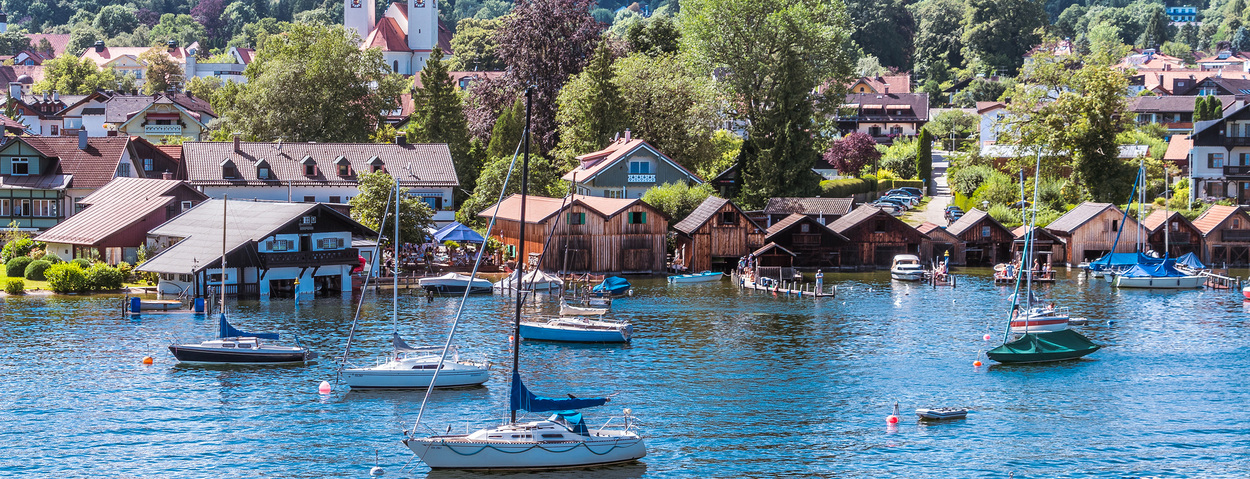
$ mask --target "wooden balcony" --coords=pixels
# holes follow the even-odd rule
[[[1250,230],[1235,230],[1227,229],[1225,230],[1221,230],[1220,238],[1222,242],[1250,242]]]
[[[262,263],[266,268],[287,267],[293,267],[358,264],[359,251],[355,248],[348,248],[339,250],[313,251],[280,252],[276,253],[260,253]]]

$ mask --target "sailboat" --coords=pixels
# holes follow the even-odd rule
[[[511,379],[510,420],[504,424],[479,430],[469,434],[444,434],[422,437],[407,434],[403,442],[432,469],[549,469],[591,466],[633,461],[646,455],[645,443],[638,433],[629,409],[625,409],[623,425],[611,428],[607,425],[591,430],[578,410],[607,404],[609,398],[551,398],[534,395],[524,384],[520,373],[519,352],[522,342],[517,340],[513,346],[513,359]],[[522,172],[520,218],[525,219],[528,173],[530,117],[533,87],[527,90],[527,119],[523,142],[525,154]],[[524,294],[517,294],[512,337],[519,337]],[[548,419],[522,422],[517,420],[518,410],[533,412],[552,412]],[[518,257],[524,258],[526,225],[520,220]],[[517,262],[523,278],[524,262]]]
[[[987,352],[989,359],[1002,363],[1035,363],[1076,359],[1097,351],[1100,347],[1076,331],[1068,329],[1065,313],[1062,329],[1048,330],[1059,326],[1042,327],[1047,314],[1057,316],[1052,308],[1049,313],[1043,308],[1034,308],[1033,303],[1036,299],[1032,292],[1032,271],[1026,270],[1017,279],[1012,301],[1011,314],[1004,336],[1003,344]],[[1035,181],[1032,220],[1026,237],[1021,266],[1028,269],[1035,253],[1034,239],[1038,206],[1038,184],[1040,176],[1040,153],[1034,173]],[[1029,328],[1029,320],[1035,320],[1042,332]],[[1027,294],[1021,295],[1019,290],[1023,278]],[[1020,331],[1023,326],[1023,334],[1011,341],[1012,334]],[[1023,308],[1018,307],[1023,303]]]
[[[182,344],[171,344],[168,348],[178,361],[187,363],[252,364],[297,363],[310,361],[319,355],[302,346],[284,346],[267,344],[261,340],[278,340],[280,336],[276,333],[253,333],[237,330],[228,322],[225,312],[225,295],[223,290],[221,296],[218,337],[198,343]],[[229,199],[223,195],[223,234],[221,266],[224,290],[224,272],[226,268],[226,215]]]
[[[353,389],[410,389],[436,387],[480,386],[489,379],[489,364],[462,360],[457,355],[449,362],[442,362],[442,347],[413,347],[407,344],[398,333],[398,270],[392,272],[393,283],[392,340],[392,352],[386,360],[370,367],[346,368],[342,370],[342,380]],[[393,245],[400,245],[399,221],[395,220]],[[397,179],[392,198],[400,198],[399,183]],[[398,212],[399,201],[393,201]],[[380,257],[375,250],[373,257]],[[394,262],[395,268],[399,267],[398,262]],[[440,371],[435,378],[435,370]]]

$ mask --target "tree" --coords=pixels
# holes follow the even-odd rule
[[[473,191],[481,163],[479,159],[470,154],[469,135],[461,101],[443,58],[442,50],[436,46],[420,75],[422,87],[413,91],[414,110],[411,115],[412,137],[414,142],[447,143],[461,187],[456,193],[457,204],[466,196],[462,191]]]
[[[450,60],[449,69],[453,71],[498,71],[504,68],[503,62],[496,56],[497,44],[495,40],[496,33],[504,23],[500,20],[480,20],[472,18],[467,18],[459,21],[456,32],[451,41],[451,50],[456,53]]]
[[[669,216],[674,223],[680,221],[688,216],[705,200],[714,194],[713,188],[708,183],[701,183],[692,187],[683,181],[654,186],[642,193],[641,200]]]
[[[884,75],[888,73],[888,69],[883,66],[877,57],[870,55],[865,55],[857,60],[854,72],[858,77],[874,77]]]
[[[171,40],[175,41],[181,46],[187,46],[201,39],[206,39],[206,29],[190,15],[166,13],[161,15],[159,22],[150,30],[149,37],[156,41],[164,42]]]
[[[6,117],[20,124],[24,124],[22,111],[18,108],[17,99],[5,96],[4,107],[2,114]]]
[[[27,33],[22,30],[11,30],[0,34],[0,55],[10,56],[15,55],[23,51],[31,48],[31,44]]]
[[[850,17],[850,24],[855,26],[850,39],[863,49],[865,53],[876,57],[885,65],[908,71],[912,69],[913,37],[917,29],[916,22],[907,6],[908,0],[846,0],[846,10]]]
[[[647,19],[630,24],[625,33],[625,39],[631,51],[653,56],[677,52],[681,34],[675,21],[667,15],[653,15]]]
[[[184,78],[182,67],[173,61],[166,52],[166,50],[159,47],[153,47],[140,55],[139,60],[147,65],[145,76],[146,80],[143,86],[143,94],[150,95],[161,92],[181,90]]]
[[[1198,27],[1191,22],[1188,22],[1180,27],[1178,35],[1176,39],[1179,42],[1188,46],[1191,51],[1197,48],[1199,39],[1198,34]],[[1190,59],[1188,57],[1185,62],[1189,63]]]
[[[224,45],[229,38],[226,28],[229,19],[223,15],[227,7],[227,0],[200,0],[190,11],[191,16],[204,28],[203,44],[210,47],[219,47]]]
[[[241,133],[249,139],[260,141],[283,139],[287,141],[350,142],[365,142],[383,120],[384,113],[396,109],[407,82],[400,76],[394,75],[378,49],[360,49],[353,40],[352,32],[343,27],[312,24],[288,24],[284,35],[267,35],[243,74],[249,79],[243,86],[228,81],[221,89],[214,106],[229,131]]]
[[[841,139],[833,141],[822,157],[828,163],[844,175],[858,175],[865,167],[871,163],[875,164],[880,159],[881,154],[877,149],[875,140],[866,133],[858,132],[852,132]]]
[[[964,28],[963,41],[965,46],[964,57],[975,58],[988,67],[1005,69],[1013,71],[1019,68],[1023,62],[1023,55],[1039,42],[1040,38],[1036,31],[1047,24],[1047,17],[1039,1],[1035,0],[968,0],[963,24]]]
[[[223,19],[223,25],[221,29],[217,34],[223,41],[227,41],[228,46],[248,46],[246,45],[234,45],[236,40],[240,40],[239,36],[244,34],[245,29],[248,24],[256,22],[260,17],[253,7],[241,1],[236,1],[229,4],[222,13]]]
[[[63,54],[79,55],[87,48],[91,47],[98,41],[102,41],[105,39],[102,32],[87,23],[81,23],[74,26],[70,33],[70,39]]]
[[[1237,29],[1231,40],[1231,48],[1235,51],[1250,51],[1250,34],[1244,26]]]
[[[985,101],[997,101],[1002,97],[1004,93],[1010,89],[1012,82],[1005,80],[994,80],[983,78],[976,78],[963,89],[955,94],[952,99],[952,103],[956,106],[962,108],[970,108],[974,107],[976,102]]]
[[[816,180],[807,181],[816,157],[810,132],[818,130],[814,122],[816,97],[812,92],[822,83],[842,84],[849,80],[851,71],[846,44],[849,32],[845,10],[841,3],[827,0],[691,0],[683,3],[679,16],[682,27],[682,49],[688,53],[697,74],[711,77],[714,72],[723,72],[718,83],[726,96],[733,99],[732,117],[747,121],[748,137],[739,154],[741,197],[749,207],[760,198],[801,195],[816,189]],[[823,107],[840,104],[834,88],[824,91]]]
[[[525,106],[522,98],[517,98],[510,107],[501,114],[493,127],[486,153],[489,158],[512,158],[514,154],[520,151],[521,142],[524,130],[525,118]]]
[[[508,156],[490,158],[478,177],[476,188],[457,213],[457,221],[472,226],[483,226],[485,222],[475,215],[497,202],[505,180],[508,176],[513,158],[510,151]],[[562,197],[568,193],[568,187],[560,179],[564,171],[557,167],[551,159],[543,156],[533,155],[530,160],[529,179],[529,194],[537,196]],[[517,157],[504,196],[521,193],[521,174],[522,159]]]
[[[717,123],[719,104],[711,79],[694,73],[676,54],[653,56],[635,53],[616,61],[614,66],[615,82],[623,99],[623,114],[635,137],[644,139],[671,158],[691,171],[699,171],[714,165],[720,156],[711,140],[712,126]]]
[[[1137,18],[1142,18],[1144,23],[1144,31],[1136,44],[1144,48],[1156,48],[1170,39],[1168,26],[1170,21],[1166,14],[1162,4],[1155,4],[1149,7],[1149,11],[1143,16]]]
[[[531,85],[536,87],[533,99],[532,131],[537,142],[533,147],[538,153],[549,151],[558,143],[556,117],[556,98],[567,80],[582,70],[598,42],[602,25],[590,15],[590,8],[595,4],[595,0],[519,0],[512,14],[504,19],[504,27],[496,33],[497,53],[507,67],[508,73],[505,77],[508,91],[514,96]],[[489,105],[493,110],[501,105]]]
[[[1192,48],[1187,44],[1175,41],[1164,43],[1160,48],[1160,53],[1180,59],[1187,63],[1193,62]]]
[[[961,140],[966,138],[978,131],[980,118],[976,115],[955,109],[940,112],[933,117],[931,121],[925,124],[924,130],[930,132],[934,139],[952,141]],[[955,150],[956,146],[952,144],[946,149]]]
[[[124,32],[129,32],[137,27],[139,23],[132,10],[122,5],[109,5],[100,9],[94,20],[93,26],[98,29],[107,37],[112,37]]]
[[[90,59],[81,59],[69,53],[44,62],[44,79],[33,85],[32,90],[38,93],[55,91],[65,94],[84,95],[89,94],[99,89],[114,89],[116,84],[116,78],[111,70],[102,70]]]
[[[567,158],[572,158],[578,154],[597,151],[609,142],[613,134],[621,132],[626,126],[626,117],[620,114],[624,105],[620,90],[614,81],[612,53],[606,41],[601,43],[585,69],[580,73],[572,77],[561,91],[557,99],[558,110],[556,120],[559,125],[560,147],[561,154]]]
[[[1194,121],[1204,121],[1217,120],[1221,118],[1223,109],[1221,100],[1217,97],[1212,95],[1197,96],[1195,100]]]
[[[962,23],[965,5],[961,0],[924,0],[908,7],[911,11],[917,25],[915,40],[914,60],[918,70],[923,67],[931,70],[939,63],[952,67],[961,67],[964,61],[961,51],[963,47],[962,38]]]
[[[932,136],[928,130],[922,129],[918,139],[916,162],[917,177],[924,182],[927,190],[933,182],[932,177],[932,146],[933,140]]]
[[[359,223],[380,233],[388,244],[393,240],[396,208],[393,200],[395,191],[395,180],[387,173],[379,171],[363,174],[358,177],[359,194],[348,201],[351,206],[351,217]],[[399,187],[399,239],[406,243],[424,242],[427,234],[426,228],[433,226],[433,213],[427,205],[419,199],[408,195],[408,188]],[[388,198],[392,199],[389,213],[387,213]]]

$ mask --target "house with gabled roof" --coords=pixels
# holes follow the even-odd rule
[[[869,76],[859,77],[848,85],[847,91],[851,93],[868,93],[872,94],[885,93],[912,93],[911,86],[910,75],[904,74],[899,75]]]
[[[142,86],[146,81],[145,77],[147,66],[139,57],[150,50],[155,50],[159,53],[164,55],[185,70],[185,65],[188,57],[193,55],[184,47],[180,47],[175,40],[170,40],[162,47],[107,47],[104,41],[98,41],[91,47],[86,48],[79,58],[92,60],[101,69],[112,69],[122,75],[130,74],[135,76],[135,86]]]
[[[452,32],[439,21],[439,6],[436,0],[416,0],[390,3],[386,8],[381,19],[375,19],[375,4],[362,0],[346,0],[344,4],[344,25],[358,34],[362,40],[360,49],[376,48],[381,50],[384,59],[396,74],[413,75],[421,72],[436,45],[446,56],[452,56],[451,43]]]
[[[829,225],[830,229],[846,238],[847,242],[840,252],[840,262],[846,266],[867,266],[888,267],[896,254],[920,254],[920,247],[928,237],[921,232],[881,209],[870,205],[862,205]]]
[[[611,198],[640,198],[646,190],[663,184],[681,182],[692,186],[703,183],[702,179],[659,151],[644,140],[632,137],[627,129],[624,136],[615,140],[602,150],[578,156],[579,165],[561,178],[576,183],[578,194]]]
[[[1043,227],[1036,227],[1034,231],[1033,245],[1035,258],[1042,263],[1049,264],[1062,264],[1067,261],[1066,250],[1066,241]],[[1023,256],[1030,226],[1022,225],[1012,231],[1015,238],[1012,247],[1013,260]]]
[[[128,137],[92,138],[80,134],[78,138],[33,136],[11,137],[0,147],[0,222],[6,224],[15,221],[21,229],[28,231],[42,231],[54,226],[72,214],[75,199],[85,197],[117,177],[141,177],[142,173],[134,161],[134,152]]]
[[[1244,266],[1250,263],[1250,216],[1240,207],[1220,205],[1212,205],[1209,209],[1194,220],[1193,225],[1202,235],[1203,254],[1201,259],[1208,265],[1225,267],[1230,266]]]
[[[672,226],[677,231],[674,264],[682,266],[685,271],[698,272],[710,270],[731,270],[739,259],[762,246],[765,228],[754,221],[730,200],[713,196],[707,198],[689,215]]]
[[[1075,265],[1097,259],[1110,252],[1138,252],[1136,243],[1139,239],[1145,241],[1149,233],[1133,218],[1126,216],[1122,210],[1109,203],[1083,202],[1044,228],[1065,242],[1067,257],[1064,261],[1069,265]]]
[[[770,226],[764,234],[764,243],[775,244],[792,253],[794,257],[793,263],[794,267],[818,268],[823,267],[840,267],[842,263],[840,255],[849,241],[846,237],[806,215],[795,213]]]
[[[1245,102],[1234,102],[1232,106],[1227,106],[1221,119],[1197,122],[1190,137],[1193,141],[1189,166],[1191,201],[1198,199],[1216,200],[1230,197],[1241,205],[1250,204],[1250,109]]]
[[[183,139],[198,141],[206,139],[208,132],[207,122],[215,117],[187,109],[166,94],[158,94],[145,106],[140,109],[126,114],[126,119],[114,125],[118,135],[137,136],[153,142],[160,142],[166,138]],[[211,108],[206,100],[197,100],[211,112]],[[198,101],[191,97],[192,101]]]
[[[118,177],[76,203],[82,210],[36,237],[35,240],[46,243],[48,251],[56,254],[63,259],[97,257],[113,265],[123,262],[133,264],[137,261],[139,248],[145,244],[148,231],[204,201],[207,197],[183,181],[127,177]]]
[[[217,117],[208,100],[195,97],[188,93],[172,93],[164,92],[151,95],[141,95],[122,92],[108,92],[98,91],[66,106],[60,113],[66,134],[73,134],[80,129],[86,130],[89,136],[96,137],[124,135],[139,136],[157,143],[166,137],[178,137],[199,140],[204,138],[207,123]]]
[[[351,271],[361,266],[359,251],[353,247],[353,237],[370,238],[378,234],[325,204],[247,201],[209,199],[153,229],[147,233],[147,249],[160,252],[138,267],[135,271],[159,273],[158,291],[162,294],[204,297],[210,287],[226,295],[270,297],[289,297],[298,292],[302,294],[349,292],[352,288]],[[223,248],[226,261],[222,268]]]
[[[986,212],[973,207],[945,229],[949,232],[960,239],[963,246],[963,258],[958,258],[959,264],[978,265],[993,265],[1009,260],[1014,239],[1013,233],[993,218]]]
[[[929,222],[925,222],[915,228],[927,237],[921,244],[920,255],[927,258],[932,258],[938,261],[944,261],[948,256],[950,265],[964,265],[963,241],[951,233],[945,227]]]
[[[927,93],[891,93],[851,93],[846,95],[844,103],[839,106],[836,115],[839,132],[845,134],[856,132],[868,134],[881,144],[891,144],[894,138],[903,137],[914,137],[929,119],[929,101]]]
[[[454,221],[455,207],[452,193],[459,184],[448,148],[445,144],[410,144],[400,134],[395,143],[384,144],[362,143],[321,143],[245,142],[236,136],[233,142],[185,142],[182,148],[188,182],[210,197],[219,198],[227,194],[232,199],[342,203],[359,194],[358,179],[361,174],[380,171],[396,177],[401,187],[408,189],[408,194],[421,199],[434,211],[434,221],[441,226]]]
[[[1244,72],[1240,77],[1217,75],[1207,77],[1197,82],[1188,88],[1174,92],[1177,95],[1208,95],[1225,96],[1250,95],[1250,78],[1246,78]],[[1223,103],[1226,107],[1229,103]]]
[[[630,273],[655,274],[665,271],[666,242],[669,220],[665,214],[639,199],[623,199],[573,195],[565,198],[528,196],[524,220],[527,225],[525,249],[531,265],[542,258],[540,268],[548,271],[586,273]],[[515,194],[477,213],[478,217],[486,219],[494,218],[496,227],[489,233],[504,245],[507,255],[513,259],[519,254],[521,217],[520,206],[522,195]]]
[[[1166,253],[1168,257],[1175,258],[1191,252],[1198,254],[1201,258],[1203,234],[1188,219],[1177,211],[1158,209],[1142,220],[1142,224],[1150,233],[1148,244],[1152,250],[1161,254]]]
[[[769,217],[769,225],[776,223],[794,213],[802,214],[811,217],[821,224],[826,225],[849,213],[854,205],[854,198],[825,198],[815,197],[811,198],[797,197],[777,197],[769,199],[762,212]]]

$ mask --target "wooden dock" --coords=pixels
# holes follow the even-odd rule
[[[795,281],[782,281],[764,277],[761,283],[750,281],[745,277],[734,272],[730,279],[742,289],[770,292],[780,295],[802,297],[810,297],[815,298],[836,296],[836,286],[829,285],[827,292],[823,288],[817,289],[815,284],[806,283]]]

